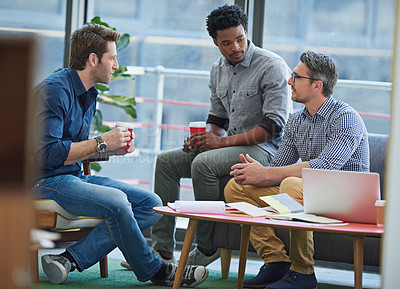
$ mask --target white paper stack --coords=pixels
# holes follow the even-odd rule
[[[181,213],[196,213],[219,214],[224,214],[225,210],[225,202],[223,201],[176,201],[173,203],[168,203],[168,206],[175,210],[176,212]]]

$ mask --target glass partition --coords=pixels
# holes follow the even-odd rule
[[[34,34],[37,38],[36,57],[35,67],[34,84],[39,82],[56,70],[63,67],[65,29],[66,15],[66,1],[62,0],[32,0],[28,1],[20,0],[2,0],[0,3],[0,33],[20,33],[22,32]]]
[[[391,67],[393,39],[395,0],[384,1],[344,0],[327,1],[321,0],[265,0],[263,47],[279,54],[284,57],[292,69],[298,63],[301,52],[311,50],[331,55],[337,62],[339,69],[339,78],[346,80],[361,80],[385,82],[391,82]],[[334,93],[335,97],[348,103],[362,114],[369,132],[386,134],[390,132],[390,89],[353,87],[343,86],[339,83]],[[295,104],[297,108],[302,107]],[[374,117],[364,115],[373,115]]]

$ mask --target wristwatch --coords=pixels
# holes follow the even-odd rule
[[[102,136],[98,136],[94,138],[96,139],[94,140],[96,140],[98,144],[96,150],[99,153],[103,153],[107,152],[108,147],[106,142],[100,137]]]

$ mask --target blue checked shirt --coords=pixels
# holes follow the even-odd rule
[[[367,131],[363,121],[357,112],[350,106],[342,102],[335,99],[331,96],[327,100],[313,116],[310,116],[306,108],[293,113],[290,117],[285,127],[281,145],[270,166],[284,166],[296,163],[300,159],[302,162],[309,161],[311,168],[318,169],[355,171],[369,172],[369,149]]]

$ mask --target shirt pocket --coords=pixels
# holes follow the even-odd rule
[[[217,90],[216,92],[217,96],[220,100],[222,104],[227,112],[230,110],[230,106],[228,97],[227,96],[227,89],[222,89],[224,90]]]
[[[252,112],[261,111],[262,107],[262,104],[258,95],[257,90],[256,88],[251,88],[247,89],[242,89],[239,93],[240,100],[241,106],[241,112],[247,113]]]

